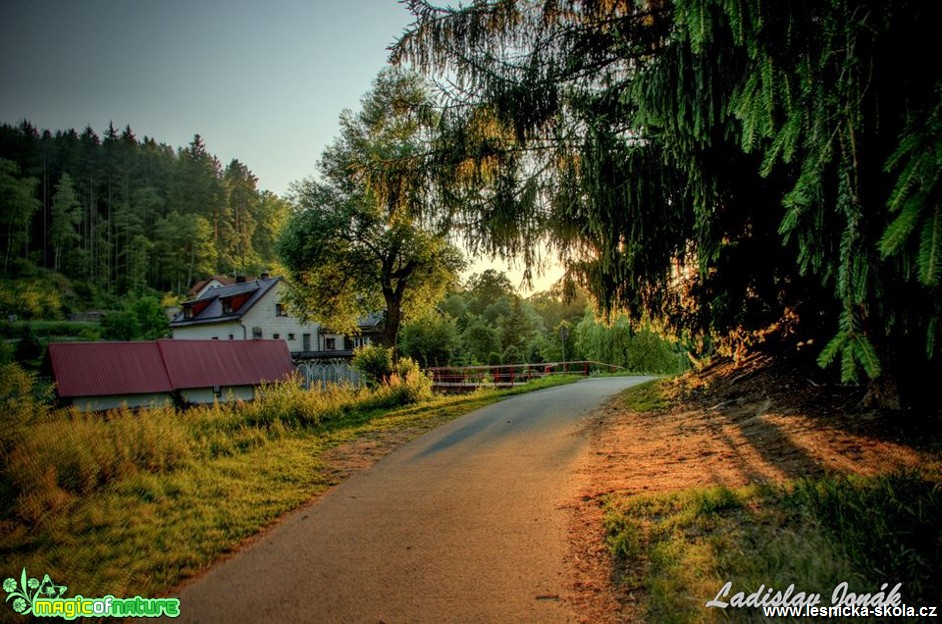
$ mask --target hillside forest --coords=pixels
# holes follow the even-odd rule
[[[80,292],[119,296],[130,293],[184,291],[196,279],[217,274],[255,274],[272,266],[274,239],[289,210],[286,203],[274,194],[257,188],[257,178],[245,164],[235,159],[224,166],[209,150],[198,134],[188,146],[176,149],[147,136],[139,140],[129,126],[120,131],[110,124],[100,137],[93,129],[40,131],[25,120],[18,125],[0,125],[0,196],[4,209],[0,214],[1,257],[0,278],[28,280],[50,270],[71,281]]]

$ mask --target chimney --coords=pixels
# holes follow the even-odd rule
[[[266,271],[261,273],[260,272],[259,279],[265,280],[270,278],[270,273]]]
[[[245,283],[246,281],[246,277],[243,275],[238,275],[240,276],[236,276],[236,283]]]

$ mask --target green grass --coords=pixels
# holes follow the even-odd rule
[[[668,385],[670,383],[669,379],[663,378],[653,380],[630,388],[621,393],[620,398],[622,404],[627,410],[635,412],[661,412],[670,408],[671,402]]]
[[[239,544],[333,483],[324,452],[359,437],[392,431],[412,437],[468,412],[511,395],[575,381],[576,377],[543,379],[525,387],[460,396],[431,397],[424,382],[414,379],[375,390],[335,388],[326,392],[309,392],[291,384],[268,387],[258,401],[197,407],[183,411],[167,408],[135,412],[120,409],[103,415],[51,410],[30,397],[29,377],[13,366],[0,370],[0,406],[6,406],[0,443],[0,496],[7,502],[0,511],[0,578],[17,577],[24,566],[32,577],[45,574],[86,596],[165,596],[177,583],[238,548]],[[0,607],[0,622],[16,616],[12,610]]]
[[[869,478],[828,477],[797,482],[786,486],[764,486],[739,489],[707,488],[643,497],[612,497],[608,502],[606,522],[610,545],[617,562],[617,583],[641,595],[645,621],[671,623],[762,621],[761,614],[751,608],[709,609],[705,606],[729,580],[734,584],[727,601],[740,590],[748,595],[763,586],[783,591],[793,583],[798,591],[821,593],[822,606],[830,606],[833,589],[846,580],[851,592],[877,593],[884,583],[904,583],[900,592],[907,605],[939,605],[938,580],[942,574],[942,534],[937,525],[942,514],[942,489],[937,481],[909,473]]]

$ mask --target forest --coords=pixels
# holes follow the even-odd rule
[[[175,148],[148,137],[139,140],[129,126],[120,131],[110,124],[100,136],[91,128],[50,131],[37,129],[27,121],[0,125],[0,224],[2,255],[0,278],[26,280],[53,272],[65,278],[90,306],[96,297],[185,291],[194,280],[216,274],[254,274],[272,267],[274,240],[289,208],[276,194],[258,189],[257,178],[245,164],[235,159],[225,166],[211,153],[198,134],[187,147]]]
[[[489,269],[471,275],[461,286],[452,289],[437,306],[407,321],[400,332],[398,344],[401,355],[410,357],[424,367],[431,366],[555,362],[587,360],[608,363],[632,372],[672,374],[685,370],[692,365],[682,345],[663,340],[652,327],[633,325],[625,315],[617,315],[609,324],[595,314],[585,292],[579,289],[567,299],[560,285],[525,297],[518,293],[504,273]]]
[[[821,367],[830,375],[827,382],[867,387],[866,403],[894,409],[937,400],[928,382],[942,374],[942,160],[942,74],[938,65],[912,62],[937,56],[934,4],[925,0],[772,4],[751,0],[604,1],[589,0],[483,1],[456,7],[407,0],[415,20],[392,48],[392,66],[423,78],[381,75],[362,112],[341,115],[341,137],[324,152],[319,177],[284,200],[258,190],[255,178],[239,160],[223,167],[198,137],[179,150],[110,126],[100,139],[93,130],[41,133],[27,123],[0,128],[3,277],[23,279],[45,270],[69,280],[71,289],[116,296],[146,290],[179,292],[199,275],[252,272],[280,260],[299,292],[296,302],[330,312],[358,313],[365,287],[346,299],[322,287],[356,268],[382,277],[386,310],[408,336],[409,304],[396,293],[413,278],[423,256],[398,253],[442,236],[461,236],[471,253],[519,261],[530,270],[555,255],[568,269],[562,293],[570,297],[581,287],[604,318],[679,341],[697,358],[761,350]],[[328,251],[311,237],[322,225],[355,222],[360,233],[382,232],[387,245],[364,263],[375,235],[348,247],[345,226]],[[477,361],[532,347],[511,342],[468,358]],[[461,333],[481,319],[450,313]]]

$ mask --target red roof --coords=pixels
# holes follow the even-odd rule
[[[282,381],[295,371],[286,340],[252,340],[230,341],[208,340],[159,340],[158,344],[163,355],[171,383],[175,389],[212,387],[219,386],[256,385],[263,382]]]
[[[167,393],[180,389],[250,385],[283,380],[295,371],[286,342],[281,340],[224,341],[211,340],[161,340],[146,342],[50,343],[49,354],[59,396],[65,397]]]
[[[63,397],[163,393],[171,392],[173,389],[157,342],[92,342],[88,343],[50,343],[48,350],[59,395]]]

